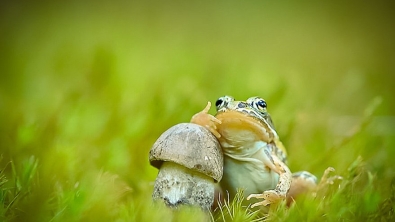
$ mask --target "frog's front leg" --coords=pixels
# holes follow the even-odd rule
[[[201,112],[197,113],[192,117],[190,122],[193,123],[200,125],[206,128],[218,138],[222,137],[221,136],[217,130],[217,124],[221,124],[221,121],[219,120],[215,117],[209,114],[208,113],[209,110],[211,106],[211,102],[208,102],[208,103],[204,109]]]
[[[252,194],[247,197],[247,201],[252,198],[265,199],[262,201],[251,205],[251,207],[254,207],[262,205],[265,206],[270,204],[277,203],[280,201],[285,199],[290,188],[292,180],[292,176],[291,172],[286,164],[279,159],[276,155],[270,154],[266,151],[266,155],[268,156],[271,163],[263,163],[267,166],[272,170],[279,174],[279,180],[276,186],[273,190],[269,190],[265,191],[261,194]]]

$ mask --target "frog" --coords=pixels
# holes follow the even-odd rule
[[[265,100],[260,97],[256,96],[251,97],[244,101],[235,100],[232,96],[222,96],[216,100],[215,104],[217,112],[214,116],[208,113],[212,102],[208,102],[206,106],[202,111],[197,113],[191,118],[191,122],[202,126],[209,130],[218,140],[222,149],[224,158],[224,168],[222,180],[220,182],[220,186],[223,191],[226,191],[232,200],[235,196],[238,189],[242,189],[244,197],[250,202],[250,207],[275,205],[284,200],[290,204],[299,194],[315,189],[324,183],[331,183],[333,179],[328,180],[328,174],[335,170],[331,167],[326,169],[320,183],[318,185],[317,177],[308,171],[300,171],[293,174],[287,164],[287,152],[278,135],[271,117],[267,110],[267,104]],[[251,201],[254,199],[262,200],[257,202]]]

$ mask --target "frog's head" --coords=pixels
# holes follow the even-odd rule
[[[229,96],[224,96],[219,98],[216,102],[216,106],[217,112],[216,116],[222,123],[219,130],[223,129],[221,134],[226,134],[225,129],[230,133],[229,129],[235,129],[252,132],[260,137],[263,136],[265,141],[270,140],[277,136],[270,116],[267,110],[267,105],[265,100],[259,97],[251,97],[245,101],[236,101],[233,97]],[[237,133],[233,130],[231,135]]]
[[[246,101],[235,101],[234,97],[228,96],[224,96],[217,99],[216,104],[217,114],[232,111],[243,113],[246,117],[250,117],[255,119],[263,124],[268,124],[274,130],[274,126],[270,116],[267,110],[267,104],[265,100],[257,96],[248,98]]]

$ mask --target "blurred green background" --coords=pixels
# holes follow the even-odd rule
[[[391,182],[395,176],[394,156],[395,136],[394,74],[395,70],[395,3],[388,1],[309,2],[257,1],[249,1],[40,1],[1,1],[0,6],[0,138],[0,185],[1,191],[0,220],[38,221],[91,220],[160,220],[163,214],[152,213],[151,194],[157,170],[148,164],[148,151],[163,131],[180,122],[188,122],[193,114],[203,109],[208,101],[214,102],[220,96],[231,95],[240,101],[256,95],[265,98],[280,137],[288,150],[290,167],[292,171],[308,170],[320,177],[328,165],[335,167],[338,175],[344,175],[351,164],[360,155],[364,161],[366,169],[374,175],[377,199],[366,201],[374,210],[391,195]]]

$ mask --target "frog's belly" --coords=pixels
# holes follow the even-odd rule
[[[233,198],[236,193],[237,189],[239,188],[244,190],[244,196],[246,197],[250,194],[262,193],[267,190],[275,188],[277,184],[279,179],[279,175],[265,167],[263,163],[257,164],[254,162],[239,161],[225,156],[224,161],[224,172],[223,177],[220,183],[225,195],[227,190],[229,192],[230,198]]]

